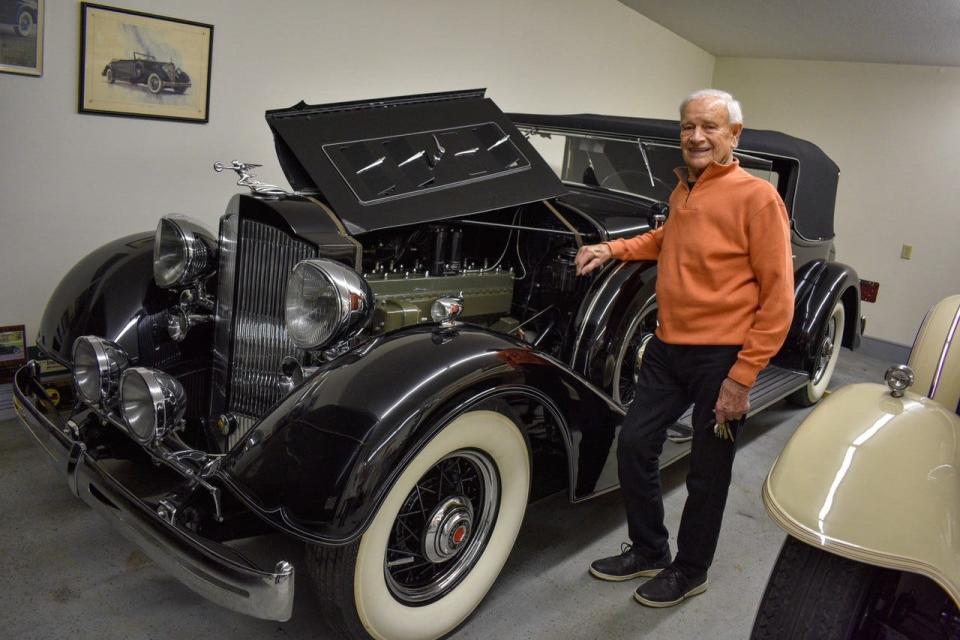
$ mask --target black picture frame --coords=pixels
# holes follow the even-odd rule
[[[210,86],[214,27],[210,24],[90,3],[81,2],[80,62],[78,108],[79,113],[179,121],[203,124],[209,122]]]

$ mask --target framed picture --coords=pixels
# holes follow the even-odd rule
[[[44,0],[0,0],[0,71],[4,72],[38,76],[42,75],[44,2]]]
[[[0,326],[0,369],[12,369],[26,363],[28,356],[25,327],[24,325],[14,325],[10,326]]]
[[[81,2],[81,33],[79,111],[85,113],[164,119],[201,123],[208,122],[210,75],[213,37],[213,25]]]

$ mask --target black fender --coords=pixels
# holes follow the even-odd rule
[[[95,335],[117,342],[132,358],[139,358],[137,322],[146,314],[161,312],[172,305],[169,293],[158,288],[153,281],[153,233],[144,232],[117,239],[98,248],[79,261],[62,279],[47,303],[41,322],[37,342],[41,350],[51,357],[65,364],[72,363],[72,346],[75,339],[82,335]]]
[[[560,363],[520,341],[467,324],[450,330],[421,325],[381,336],[328,363],[281,402],[224,458],[217,474],[220,480],[255,512],[277,528],[311,542],[346,544],[362,534],[394,481],[422,447],[454,417],[491,398],[520,396],[538,401],[548,411],[562,434],[567,455],[571,495],[596,493],[617,483],[603,464],[616,451],[611,445],[624,412],[605,394]]]
[[[177,293],[157,287],[153,278],[153,258],[154,232],[144,232],[117,239],[91,252],[66,273],[50,298],[43,314],[36,344],[45,354],[67,366],[72,366],[72,346],[77,336],[94,335],[116,342],[137,365],[163,368],[174,375],[196,372],[208,366],[211,336],[211,327],[204,325],[194,328],[183,342],[173,342],[166,333],[166,311],[177,303]]]
[[[842,301],[847,320],[842,338],[842,345],[853,349],[859,346],[861,337],[860,318],[860,294],[859,277],[853,268],[843,263],[812,260],[795,271],[795,309],[791,327],[783,347],[772,362],[780,366],[805,371],[812,371],[818,348],[826,326],[826,322],[837,302]]]
[[[603,389],[609,391],[612,383],[613,361],[623,333],[618,330],[631,313],[639,312],[639,307],[655,293],[657,271],[655,262],[625,261],[615,261],[596,278],[578,312],[574,325],[576,332],[569,359],[572,369]]]

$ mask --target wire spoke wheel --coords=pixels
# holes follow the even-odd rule
[[[417,483],[405,500],[397,517],[388,543],[385,565],[387,584],[396,598],[404,603],[417,604],[433,601],[455,587],[469,571],[482,551],[491,532],[498,507],[500,490],[497,472],[492,460],[482,452],[464,450],[452,453],[429,470]]]
[[[366,640],[372,638],[403,638],[407,640],[435,640],[451,632],[471,614],[493,584],[510,553],[521,524],[529,495],[531,468],[529,449],[520,422],[514,417],[508,405],[492,401],[452,419],[418,451],[395,478],[363,535],[356,542],[339,546],[311,545],[308,549],[308,568],[316,582],[322,618],[340,637]]]
[[[837,301],[830,315],[826,320],[824,328],[811,369],[811,377],[805,386],[793,393],[789,398],[793,403],[802,406],[810,406],[818,402],[823,396],[830,382],[839,357],[845,324],[845,312],[842,301]]]

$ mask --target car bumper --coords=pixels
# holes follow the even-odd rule
[[[194,591],[222,607],[258,618],[285,621],[291,617],[294,591],[294,567],[286,562],[279,562],[273,572],[260,570],[224,545],[205,539],[160,517],[152,507],[125,488],[88,454],[82,441],[75,437],[73,427],[65,421],[58,425],[37,408],[37,400],[44,392],[37,379],[38,366],[31,361],[16,373],[14,388],[16,409],[27,430],[50,457],[59,471],[65,473],[71,491],[108,520],[126,537],[143,550],[151,559]]]

